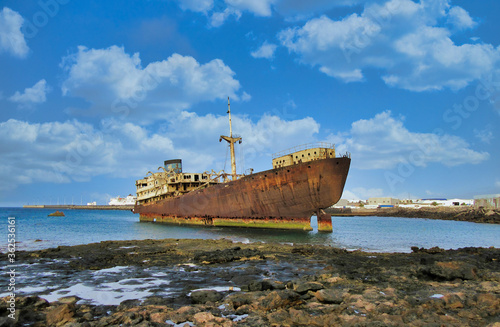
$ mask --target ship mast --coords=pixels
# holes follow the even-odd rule
[[[236,171],[236,167],[235,154],[234,143],[238,142],[239,140],[240,145],[242,141],[241,137],[233,137],[232,132],[232,127],[231,116],[230,105],[229,96],[228,99],[228,109],[227,114],[228,112],[229,116],[230,136],[220,136],[220,141],[224,140],[228,142],[230,146],[231,157],[232,179],[232,180],[236,180],[237,176]]]

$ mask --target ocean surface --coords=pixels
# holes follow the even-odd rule
[[[316,218],[312,218],[313,231],[309,232],[300,231],[268,230],[237,228],[176,226],[152,223],[139,223],[138,216],[129,211],[93,210],[64,210],[66,217],[47,217],[54,209],[0,208],[0,229],[5,233],[0,244],[0,251],[5,252],[7,247],[8,217],[15,217],[16,250],[31,250],[55,247],[62,245],[74,245],[92,243],[110,240],[132,240],[172,238],[181,239],[219,239],[224,238],[239,242],[275,242],[299,244],[319,244],[351,250],[360,250],[376,252],[411,252],[411,247],[415,246],[428,248],[436,246],[446,249],[455,249],[465,247],[492,247],[500,248],[500,225],[424,219],[383,217],[332,217],[333,233],[318,233]]]

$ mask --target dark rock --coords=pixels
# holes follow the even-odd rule
[[[344,290],[340,289],[323,289],[316,292],[315,296],[320,302],[325,303],[336,304],[340,304],[343,302],[344,294]]]
[[[220,293],[214,290],[198,290],[200,291],[195,291],[191,293],[191,298],[194,304],[195,303],[200,304],[204,304],[208,302],[216,302],[220,301],[223,297],[224,296]]]
[[[235,247],[230,249],[218,250],[206,252],[199,253],[194,256],[194,260],[198,262],[206,263],[210,264],[231,262],[237,260],[239,260],[245,257],[250,258],[248,257],[261,256],[261,252],[255,249],[241,249],[241,247]]]
[[[300,294],[291,290],[277,290],[273,291],[263,298],[258,305],[261,309],[265,311],[269,311],[274,310],[280,308],[287,307],[293,304],[297,304],[300,300]]]
[[[261,280],[259,281],[253,281],[250,283],[247,285],[248,291],[254,292],[252,291],[260,291],[271,290],[273,289],[273,285],[270,281],[266,280]]]
[[[196,307],[185,306],[180,308],[174,312],[170,314],[170,318],[174,323],[179,324],[188,321],[192,321],[192,317],[197,313],[200,312],[200,309]]]
[[[0,326],[10,327],[15,325],[15,320],[12,319],[7,317],[0,317]]]
[[[295,254],[308,255],[312,255],[314,252],[314,248],[310,245],[307,245],[303,246],[294,246],[294,247],[291,252]]]
[[[433,254],[437,254],[445,252],[445,250],[438,247],[433,247],[429,249],[423,248],[424,247],[419,248],[415,246],[414,246],[410,248],[413,252],[414,253],[424,253]]]
[[[267,293],[259,292],[250,292],[248,293],[237,293],[231,294],[227,297],[226,297],[225,301],[230,304],[236,309],[244,305],[250,305],[257,302],[259,298],[261,298]]]
[[[147,298],[146,298],[142,304],[145,305],[167,305],[171,303],[171,302],[168,298],[164,298],[159,296],[151,296]],[[182,298],[180,297],[176,297],[176,300],[182,300]]]
[[[123,311],[128,309],[133,308],[140,305],[142,301],[134,299],[129,299],[131,300],[125,300],[121,302],[117,309],[119,311]]]
[[[303,294],[308,292],[309,291],[316,291],[320,290],[324,288],[323,284],[316,282],[307,282],[303,283],[300,283],[296,285],[295,286],[295,291],[298,293]]]
[[[434,279],[441,280],[449,280],[449,281],[457,279],[468,280],[472,280],[477,277],[476,272],[476,268],[468,264],[462,262],[454,261],[448,262],[435,262],[432,266],[421,269],[421,272],[425,274]]]

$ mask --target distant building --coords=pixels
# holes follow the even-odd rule
[[[332,207],[341,207],[341,208],[345,207],[349,205],[349,201],[346,199],[341,199]]]
[[[368,199],[368,205],[395,205],[399,204],[399,200],[394,198],[386,197],[374,197]]]
[[[489,195],[482,195],[474,196],[474,207],[477,208],[482,207],[490,209],[500,209],[500,194],[491,194]]]
[[[415,203],[422,205],[426,205],[447,206],[457,206],[466,205],[470,206],[474,204],[474,200],[470,199],[448,199],[438,198],[434,198],[432,199],[425,199],[417,200]]]

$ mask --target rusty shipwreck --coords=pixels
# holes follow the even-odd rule
[[[319,143],[304,145],[273,155],[273,169],[256,173],[241,175],[236,173],[234,146],[237,142],[241,143],[241,137],[233,137],[230,106],[228,101],[230,136],[221,136],[220,141],[225,140],[230,145],[232,173],[219,172],[187,173],[182,171],[182,163],[180,159],[166,160],[158,173],[152,173],[136,182],[137,196],[134,212],[140,214],[140,221],[180,224],[285,229],[312,230],[310,223],[312,214],[318,216],[318,230],[327,232],[332,231],[331,215],[325,214],[324,209],[336,203],[341,197],[348,173],[351,159],[348,154],[337,158],[333,144]]]

